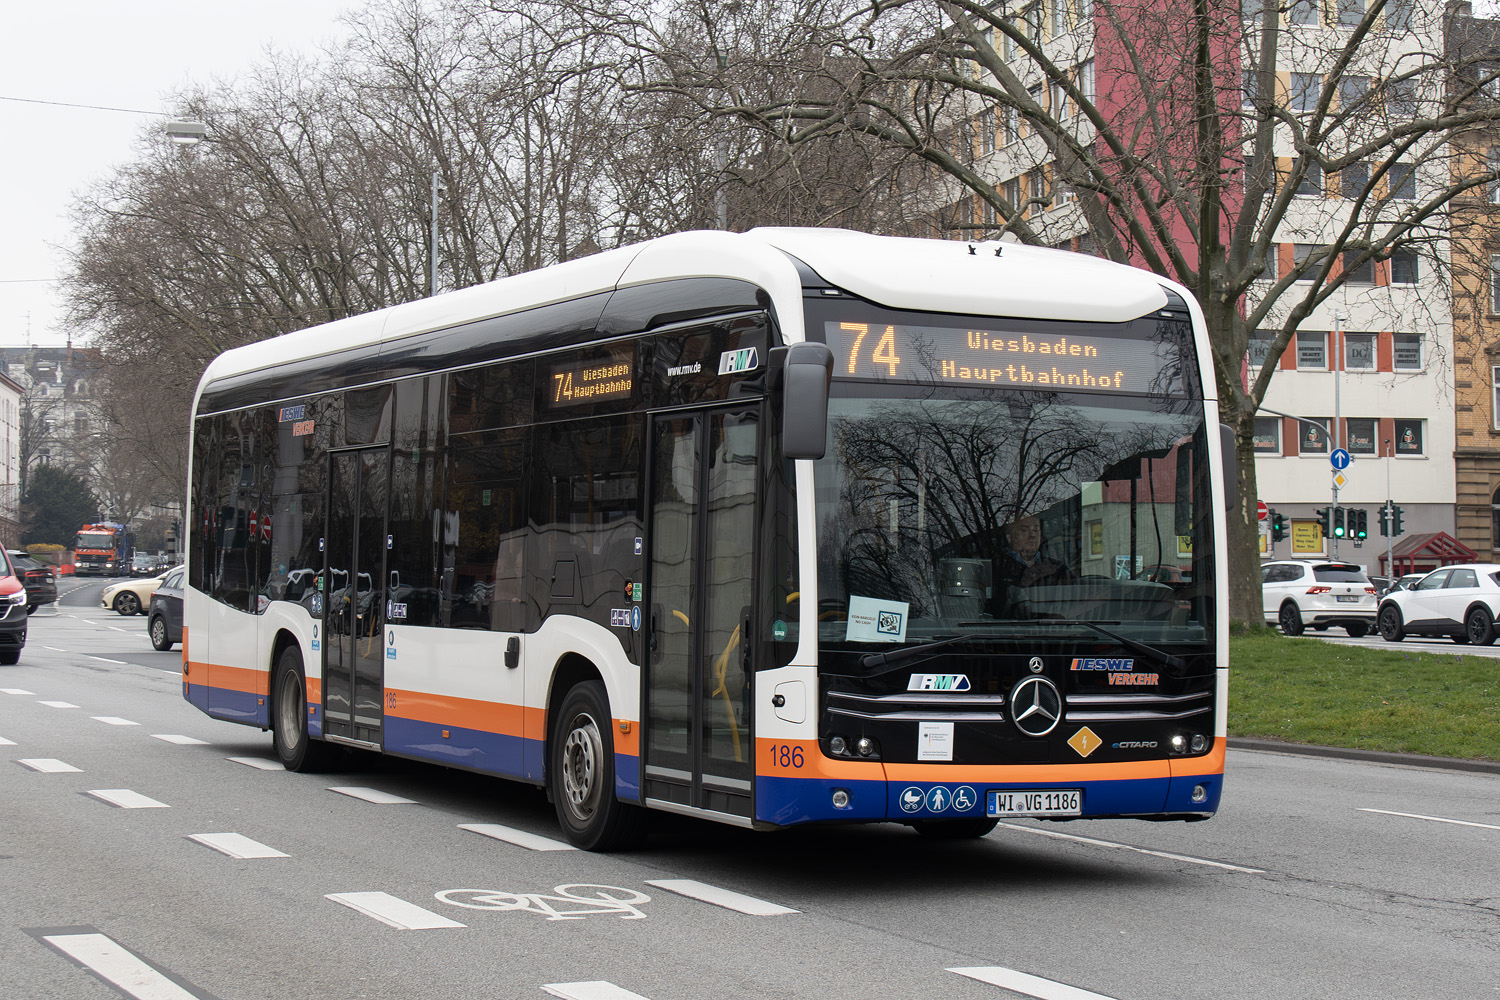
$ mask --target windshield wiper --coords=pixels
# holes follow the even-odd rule
[[[867,669],[900,662],[917,655],[962,641],[971,640],[972,636],[958,635],[935,640],[915,645],[905,646],[887,653],[868,653],[861,656],[859,660],[860,666]]]
[[[1165,651],[1119,633],[1088,620],[1044,619],[998,619],[994,620],[967,621],[960,624],[966,627],[988,626],[997,624],[1014,625],[1071,626],[1088,628],[1117,642],[1127,649],[1140,654],[1155,657],[1164,665],[1181,670],[1187,667],[1186,661]]]

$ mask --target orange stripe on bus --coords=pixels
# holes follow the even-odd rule
[[[785,740],[757,738],[756,775],[769,777],[820,778],[853,781],[878,781],[884,778],[884,770],[880,762],[835,759],[825,756],[816,740]],[[797,766],[799,751],[801,766]]]
[[[1209,753],[1200,757],[1169,759],[1172,776],[1179,777],[1201,775],[1218,775],[1224,773],[1226,758],[1225,743],[1224,739],[1216,739],[1215,748]]]

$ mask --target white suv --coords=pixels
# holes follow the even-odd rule
[[[1377,604],[1375,588],[1361,567],[1354,564],[1320,561],[1274,561],[1262,564],[1263,606],[1265,621],[1277,623],[1286,635],[1300,635],[1307,626],[1322,632],[1332,625],[1342,627],[1353,637],[1363,637],[1375,626]]]

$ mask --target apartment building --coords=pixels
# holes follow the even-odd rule
[[[1436,4],[1389,0],[1351,61],[1338,60],[1366,11],[1365,0],[1299,0],[1273,6],[1278,25],[1274,89],[1276,194],[1292,186],[1288,207],[1276,220],[1267,270],[1247,298],[1247,310],[1267,295],[1276,303],[1251,339],[1246,376],[1259,372],[1275,331],[1314,285],[1297,277],[1326,263],[1342,284],[1307,310],[1277,365],[1264,404],[1268,411],[1255,425],[1259,498],[1299,529],[1277,545],[1265,539],[1265,556],[1332,555],[1333,543],[1314,530],[1319,511],[1335,502],[1331,452],[1342,447],[1352,457],[1336,502],[1367,511],[1370,535],[1360,548],[1340,542],[1338,555],[1378,568],[1385,553],[1378,510],[1389,498],[1402,507],[1405,538],[1455,533],[1456,428],[1454,309],[1448,223],[1441,212],[1413,227],[1375,259],[1355,252],[1332,256],[1328,248],[1368,221],[1385,232],[1450,183],[1451,157],[1437,142],[1418,142],[1397,156],[1382,148],[1326,177],[1315,163],[1295,175],[1299,135],[1283,119],[1335,121],[1321,147],[1328,154],[1358,149],[1372,138],[1436,113],[1445,98],[1446,79],[1437,68],[1450,16]],[[1171,92],[1182,8],[1162,3],[1159,18],[1135,4],[1128,16],[1098,0],[1042,0],[1019,10],[1014,21],[1089,97],[1117,135],[1140,136],[1134,125],[1159,109],[1151,87]],[[1024,221],[1046,243],[1088,251],[1098,244],[1072,191],[1055,178],[1045,143],[1013,112],[981,112],[968,123],[975,164],[1010,202],[1026,205]],[[1232,95],[1223,101],[1225,129],[1241,129],[1248,149],[1259,91],[1252,52],[1260,37],[1260,5],[1246,0],[1242,36],[1227,32],[1211,41],[1225,91],[1237,91],[1243,116],[1234,115]],[[1021,78],[1033,100],[1087,143],[1094,128],[1069,108],[1066,93],[1002,37],[997,52]],[[1222,163],[1227,211],[1237,211],[1248,169],[1231,133]],[[995,224],[992,210],[977,199],[955,207],[960,223]],[[1500,504],[1500,430],[1486,505]],[[1169,224],[1178,247],[1192,247],[1195,236],[1187,219]],[[1147,85],[1135,71],[1143,58],[1163,68]],[[1133,262],[1150,266],[1138,250]]]

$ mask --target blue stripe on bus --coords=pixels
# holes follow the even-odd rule
[[[824,820],[888,820],[898,822],[986,815],[986,790],[997,786],[983,782],[897,782],[806,779],[761,776],[756,779],[756,819],[781,825]],[[1082,817],[1162,813],[1210,813],[1217,808],[1221,782],[1220,776],[1196,776],[1173,779],[1157,778],[1075,782],[1006,782],[1006,789],[1038,789],[1082,788]],[[954,791],[966,786],[973,795],[974,804],[966,810],[955,810],[951,804]],[[909,789],[918,789],[924,798],[921,805],[910,811],[902,808],[902,798]],[[1196,784],[1209,785],[1209,799],[1203,803],[1191,803],[1191,789]],[[928,807],[928,796],[935,786],[946,790],[939,800],[948,802],[940,811]],[[847,808],[836,808],[831,801],[835,790],[845,790],[850,797]]]
[[[234,722],[268,728],[270,724],[269,709],[261,695],[254,693],[216,687],[205,687],[208,702],[204,709],[210,716]]]

